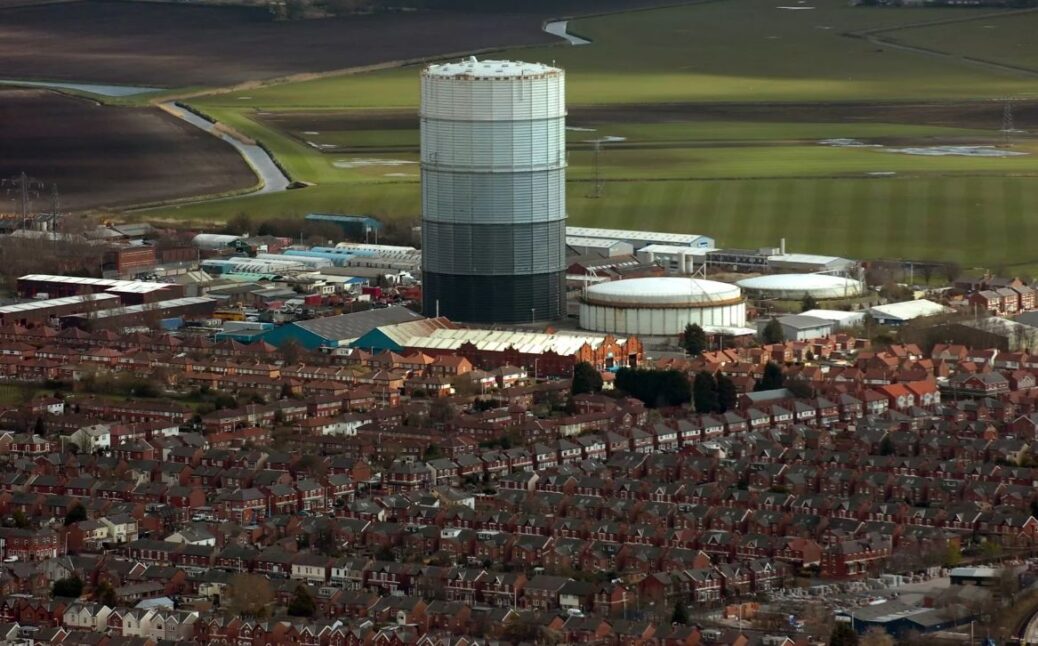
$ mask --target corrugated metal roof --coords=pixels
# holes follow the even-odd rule
[[[511,347],[524,354],[541,354],[551,351],[561,355],[572,355],[587,342],[592,348],[598,347],[605,339],[605,335],[577,334],[560,333],[552,334],[514,331],[448,328],[439,328],[423,334],[396,334],[392,331],[382,330],[403,347],[433,349],[454,350],[466,343],[471,343],[482,351],[498,352],[506,350]],[[625,339],[620,338],[618,342],[623,343]]]
[[[329,341],[340,341],[356,339],[374,329],[424,319],[421,315],[403,307],[394,306],[386,308],[374,309],[335,316],[295,322],[294,325],[311,332]]]
[[[100,293],[51,299],[37,300],[4,306],[0,306],[0,315],[19,313],[68,305],[73,305],[90,301],[95,301],[118,300],[117,296],[110,294]]]

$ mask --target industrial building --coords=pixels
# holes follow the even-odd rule
[[[99,293],[42,300],[36,300],[4,306],[0,306],[0,325],[16,324],[21,325],[33,325],[44,324],[55,318],[71,314],[92,312],[97,310],[119,306],[121,302],[116,294]]]
[[[403,307],[395,306],[308,320],[297,321],[277,328],[264,335],[263,340],[277,347],[293,342],[309,350],[324,348],[332,349],[349,345],[368,332],[383,326],[425,320],[420,314]]]
[[[119,330],[132,327],[156,327],[163,321],[177,318],[182,319],[210,319],[218,301],[214,298],[204,297],[188,297],[101,310],[87,313],[67,315],[60,318],[61,328],[76,327],[87,331],[108,330]]]
[[[777,317],[777,320],[783,331],[783,338],[788,341],[805,341],[832,336],[836,326],[833,320],[802,314],[798,315],[789,315]],[[764,328],[770,321],[769,319],[761,319],[757,321],[759,334]]]
[[[287,273],[308,271],[306,263],[299,259],[288,257],[282,259],[268,258],[233,257],[221,259],[209,259],[202,261],[201,266],[202,270],[215,275],[240,274],[261,274],[278,275]]]
[[[212,251],[219,251],[239,247],[245,239],[243,236],[205,233],[200,233],[193,238],[192,243],[196,248]]]
[[[89,294],[106,293],[116,295],[123,304],[130,305],[154,302],[178,298],[184,295],[183,285],[142,281],[134,281],[38,274],[29,274],[19,278],[17,282],[17,291],[21,297],[33,298],[45,295],[50,299]]]
[[[377,219],[369,216],[317,213],[311,213],[306,215],[304,219],[310,222],[325,222],[333,224],[341,228],[346,237],[365,237],[372,233],[376,235],[382,228],[382,223]]]
[[[675,336],[683,332],[687,324],[694,323],[704,326],[725,326],[740,327],[746,324],[746,309],[740,288],[726,283],[692,278],[662,277],[622,280],[602,283],[588,287],[583,296],[580,306],[580,325],[584,329],[615,334],[632,334],[642,336]]]
[[[566,227],[566,237],[590,238],[628,242],[637,250],[650,245],[669,245],[690,247],[704,249],[712,249],[716,246],[714,239],[707,236],[695,234],[686,234],[587,227]]]
[[[446,319],[429,319],[423,321],[384,326],[375,329],[355,341],[353,347],[374,351],[392,351],[397,352],[420,351],[431,356],[451,355],[464,357],[477,367],[487,370],[509,365],[525,368],[529,373],[541,377],[570,377],[576,363],[585,361],[603,370],[613,370],[622,367],[637,367],[644,358],[644,350],[637,337],[619,337],[582,333],[544,333],[486,329],[471,329],[459,328]]]
[[[839,257],[810,254],[786,253],[784,246],[753,249],[719,249],[707,251],[704,261],[712,268],[743,272],[776,273],[807,273],[836,272],[850,273],[858,267],[857,261]]]
[[[857,262],[846,258],[811,254],[791,253],[782,253],[768,256],[767,261],[769,268],[776,272],[802,272],[806,273],[839,271],[848,272],[854,270],[857,266]]]
[[[824,274],[772,274],[744,279],[735,283],[740,287],[752,298],[785,300],[799,300],[809,295],[817,300],[852,298],[862,295],[864,289],[862,283],[854,279]]]
[[[818,309],[813,309],[801,313],[804,315],[831,321],[834,325],[835,329],[848,329],[864,323],[865,312],[860,310],[853,311]]]
[[[564,314],[566,125],[564,71],[542,64],[491,60],[477,61],[474,56],[464,61],[428,66],[421,74],[421,143],[423,267],[423,303],[426,314],[437,312],[455,320],[479,322],[511,322],[559,318]]]
[[[600,238],[592,238],[572,236],[567,236],[566,241],[567,248],[573,255],[582,256],[599,256],[606,257],[629,256],[634,254],[634,246],[624,241]]]
[[[869,313],[880,325],[899,326],[913,319],[954,313],[953,309],[925,299],[900,302],[877,306],[870,308]]]
[[[318,270],[324,268],[333,266],[332,260],[324,257],[305,255],[297,256],[280,254],[264,253],[257,253],[254,259],[258,261],[272,260],[273,261],[283,261],[299,263],[307,270]]]
[[[705,262],[708,250],[680,245],[671,245],[653,244],[640,248],[636,254],[637,258],[644,263],[656,264],[663,268],[667,273],[689,275]]]

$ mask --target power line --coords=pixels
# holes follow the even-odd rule
[[[24,171],[18,175],[7,179],[0,179],[0,188],[4,189],[5,194],[12,197],[18,205],[18,209],[22,222],[22,228],[29,229],[32,223],[31,208],[32,200],[39,198],[41,193],[45,188],[45,184],[41,181],[28,176]]]

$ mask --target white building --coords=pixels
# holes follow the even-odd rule
[[[869,314],[881,325],[899,326],[913,319],[954,313],[953,309],[925,299],[915,300],[876,306],[869,309]]]

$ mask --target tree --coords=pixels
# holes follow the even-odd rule
[[[944,559],[944,566],[950,568],[958,566],[962,561],[962,553],[960,547],[955,543],[949,542],[946,549]]]
[[[110,607],[114,607],[118,601],[115,591],[111,584],[107,581],[101,581],[95,587],[93,593],[93,600]]]
[[[252,617],[266,616],[275,599],[274,591],[268,579],[263,576],[241,573],[233,576],[229,581],[228,592],[229,602],[228,607],[234,614]]]
[[[863,635],[859,641],[860,646],[894,646],[895,642],[891,635],[881,628],[877,627],[872,627]]]
[[[675,370],[650,370],[622,368],[616,374],[616,387],[627,394],[640,400],[648,407],[653,408],[663,406],[678,406],[690,402],[692,397],[691,383],[685,373]]]
[[[34,434],[43,437],[46,433],[46,423],[43,417],[39,416],[35,420],[33,432]]]
[[[55,581],[52,587],[52,596],[57,597],[62,597],[76,599],[81,596],[84,586],[82,580],[76,575]]]
[[[888,432],[882,439],[880,443],[880,455],[885,456],[893,455],[895,452],[895,447],[890,434]]]
[[[729,377],[723,374],[719,374],[716,379],[717,384],[718,402],[719,412],[724,413],[729,411],[735,408],[738,400],[738,392],[734,381]]]
[[[775,362],[769,361],[765,366],[761,379],[756,384],[754,390],[761,391],[772,390],[782,388],[784,383],[784,376],[781,368]]]
[[[706,334],[702,327],[694,323],[688,323],[685,328],[682,340],[682,344],[686,352],[692,356],[698,356],[706,350],[708,346],[708,342]]]
[[[684,625],[688,623],[688,615],[684,603],[679,599],[675,604],[670,621],[674,624]]]
[[[294,595],[287,607],[287,614],[296,617],[312,617],[316,611],[316,604],[313,598],[303,584],[300,584],[296,587]]]
[[[457,415],[454,407],[450,402],[443,398],[435,398],[429,406],[428,416],[429,420],[435,423],[444,424],[450,421]]]
[[[64,521],[64,525],[67,526],[74,523],[87,520],[87,513],[85,508],[82,504],[77,504],[67,511]]]
[[[719,402],[718,385],[716,380],[712,374],[706,371],[701,371],[696,375],[692,385],[692,395],[695,408],[698,413],[711,413],[719,411],[720,407]]]
[[[801,312],[805,312],[819,308],[817,300],[813,295],[806,291],[801,301]]]
[[[603,382],[601,375],[595,367],[587,362],[579,362],[574,367],[573,377],[571,391],[573,395],[588,393],[596,393],[601,391]]]
[[[26,514],[20,509],[13,511],[12,518],[14,526],[21,529],[27,529],[30,525],[30,521]]]
[[[340,545],[333,526],[330,522],[323,524],[314,531],[311,543],[314,549],[327,556],[335,557],[340,555]]]
[[[849,623],[845,622],[839,622],[834,625],[828,642],[829,646],[857,646],[858,642],[858,635]]]
[[[766,325],[761,333],[761,337],[764,344],[777,344],[785,341],[784,333],[781,325],[776,318],[772,318]]]

